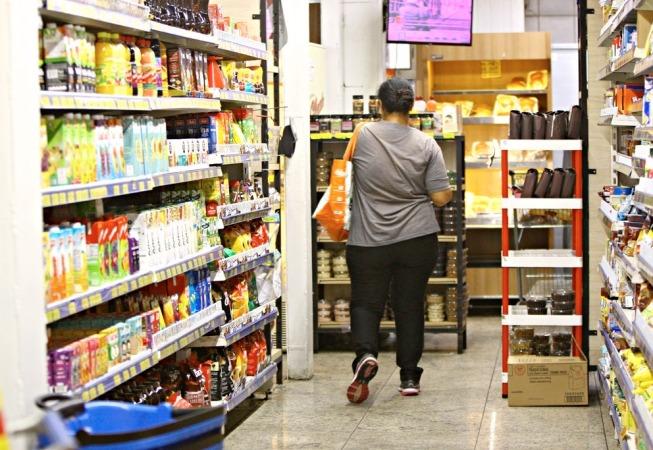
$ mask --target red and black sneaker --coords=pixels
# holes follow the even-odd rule
[[[368,384],[375,376],[378,370],[378,361],[372,354],[364,354],[361,358],[356,367],[354,377],[347,391],[347,397],[350,402],[355,403],[362,403],[369,397],[369,389]]]
[[[408,379],[401,382],[399,390],[402,396],[414,396],[419,395],[420,391],[420,387],[419,382],[412,379]]]

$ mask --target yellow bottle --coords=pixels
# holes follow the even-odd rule
[[[112,42],[114,47],[116,66],[116,79],[117,89],[116,94],[123,95],[131,95],[131,86],[128,85],[127,80],[127,71],[131,70],[130,66],[129,49],[121,42],[119,33],[112,33]]]
[[[96,93],[112,95],[116,93],[116,82],[115,55],[110,33],[104,32],[100,32],[97,36],[97,41],[95,45],[96,75]]]

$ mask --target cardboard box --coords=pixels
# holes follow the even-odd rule
[[[616,99],[616,104],[620,114],[632,114],[635,109],[639,109],[639,105],[642,103],[644,95],[644,85],[626,84],[623,85],[618,85],[615,87]]]
[[[588,387],[587,360],[581,357],[543,357],[531,355],[527,356],[510,356],[508,362],[508,406],[579,406],[588,404]]]

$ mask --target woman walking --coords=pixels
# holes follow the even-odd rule
[[[424,321],[424,300],[428,279],[436,263],[438,226],[432,205],[443,206],[451,200],[452,195],[441,150],[433,139],[408,125],[410,111],[414,101],[414,93],[408,81],[395,78],[385,81],[380,87],[378,93],[382,108],[383,120],[365,125],[360,131],[353,159],[354,179],[351,220],[347,249],[347,261],[352,284],[351,325],[356,357],[353,362],[354,378],[347,391],[348,400],[356,404],[365,401],[369,394],[368,385],[378,370],[378,336],[380,323],[386,303],[390,297],[395,316],[397,339],[396,363],[400,369],[401,383],[399,389],[402,395],[415,395],[419,393],[422,370],[418,365],[423,349]]]

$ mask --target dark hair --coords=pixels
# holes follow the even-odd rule
[[[414,103],[414,92],[409,82],[401,78],[393,78],[383,82],[380,86],[378,92],[378,96],[382,104],[383,111],[389,113],[395,113],[408,114],[412,108]]]

